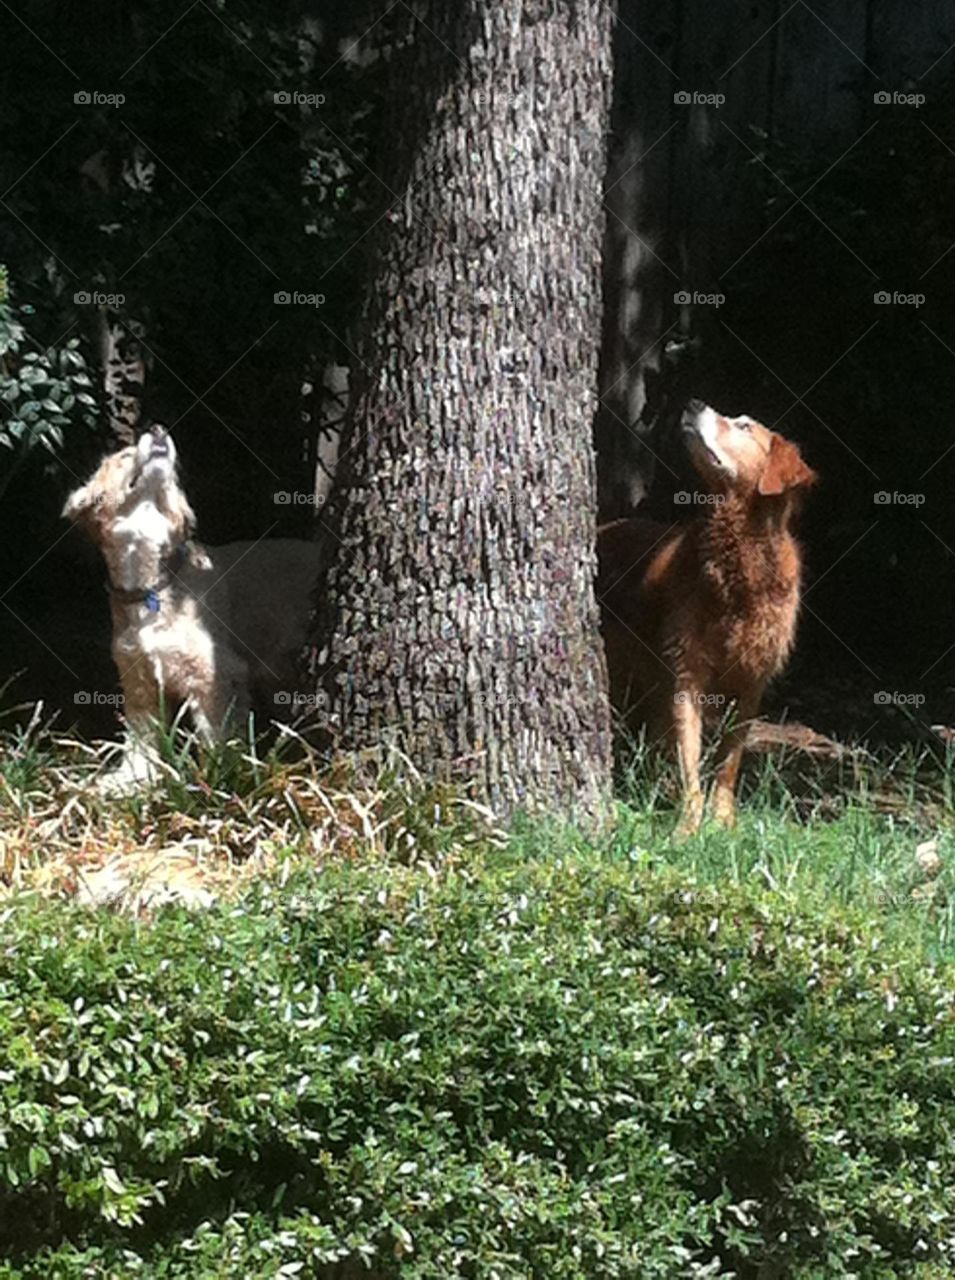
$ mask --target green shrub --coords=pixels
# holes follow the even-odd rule
[[[64,447],[64,429],[81,427],[92,430],[96,423],[96,401],[92,393],[93,385],[77,336],[48,346],[27,334],[21,317],[31,317],[33,307],[13,307],[7,270],[0,265],[0,459],[0,497],[13,482],[24,466],[35,454],[46,455],[47,461],[58,456]]]
[[[944,974],[883,944],[847,915],[808,920],[763,889],[716,889],[584,854],[531,862],[476,852],[469,867],[354,865],[290,873],[284,885],[260,883],[239,903],[196,915],[169,909],[149,924],[28,898],[11,901],[0,922],[0,1235],[1,1275],[533,1277],[948,1275],[955,1271],[955,1001]]]

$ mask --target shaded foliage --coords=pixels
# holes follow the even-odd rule
[[[236,528],[241,520],[223,491],[242,487],[246,522],[258,530],[277,515],[271,492],[308,478],[304,447],[313,429],[303,388],[340,349],[350,318],[361,253],[350,253],[363,205],[364,159],[376,106],[370,75],[339,49],[359,11],[342,16],[335,5],[294,5],[278,13],[256,3],[200,4],[177,12],[148,0],[129,11],[91,16],[70,6],[28,5],[1,56],[7,92],[0,110],[0,183],[9,216],[3,251],[17,282],[18,301],[32,308],[31,332],[40,344],[67,330],[81,335],[91,363],[98,361],[102,316],[143,324],[151,368],[146,390],[147,415],[177,423],[186,459],[219,502],[204,501],[215,538]],[[322,305],[276,305],[276,293],[322,295]],[[76,302],[83,294],[106,302]]]
[[[952,989],[917,958],[881,944],[860,921],[829,913],[811,920],[762,889],[712,889],[578,854],[541,862],[475,853],[467,870],[365,864],[293,874],[284,888],[259,884],[237,904],[197,916],[169,910],[148,926],[24,899],[7,909],[0,981],[3,1248],[17,1250],[3,1276],[80,1275],[85,1267],[135,1266],[148,1275],[283,1274],[343,1261],[370,1264],[378,1275],[670,1276],[716,1274],[715,1258],[737,1275],[914,1274],[919,1262],[952,1267]]]
[[[4,407],[0,422],[0,499],[14,482],[21,471],[37,454],[45,455],[47,469],[64,446],[66,430],[76,426],[89,429],[95,426],[96,398],[78,338],[71,338],[61,345],[39,350],[31,342],[24,325],[31,308],[15,308],[6,271],[0,266],[0,403]]]

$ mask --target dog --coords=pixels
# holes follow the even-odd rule
[[[246,724],[252,709],[284,719],[295,700],[297,655],[306,637],[312,589],[320,569],[317,544],[292,539],[235,543],[206,549],[194,541],[196,518],[178,479],[176,446],[165,428],[158,424],[141,434],[137,442],[106,457],[90,480],[68,497],[62,515],[77,524],[99,549],[105,559],[113,629],[112,653],[122,686],[128,738],[121,767],[103,789],[119,790],[153,776],[152,756],[148,747],[157,717],[187,709],[199,736],[207,742],[219,741]]]
[[[598,529],[599,594],[612,702],[633,727],[645,723],[649,739],[676,749],[684,793],[679,835],[697,831],[705,811],[700,766],[703,723],[733,703],[736,710],[717,747],[713,815],[727,826],[735,821],[735,794],[748,721],[757,715],[767,682],[782,670],[793,647],[801,589],[801,550],[790,529],[802,495],[817,479],[794,443],[746,416],[727,418],[699,401],[691,401],[682,418],[682,434],[704,490],[701,515],[672,527],[638,517],[614,521]]]

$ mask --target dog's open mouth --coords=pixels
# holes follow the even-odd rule
[[[711,468],[718,473],[727,472],[729,469],[724,461],[709,444],[697,424],[696,418],[688,415],[684,415],[683,428],[683,433],[689,453],[699,458],[703,457]]]
[[[701,436],[697,436],[697,440],[699,445],[705,453],[711,464],[718,470],[722,471],[727,469],[725,463],[707,443]]]
[[[175,455],[170,437],[164,432],[152,432],[142,436],[139,441],[133,468],[129,481],[129,490],[134,489],[147,474],[154,476],[165,475]],[[153,470],[154,463],[157,469]]]

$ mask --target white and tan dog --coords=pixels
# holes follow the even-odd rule
[[[113,627],[112,653],[122,685],[129,736],[121,769],[107,781],[110,790],[151,777],[150,727],[158,716],[187,709],[200,736],[211,742],[243,728],[252,709],[285,719],[297,684],[297,655],[304,641],[319,558],[318,545],[302,540],[266,540],[203,548],[194,542],[195,516],[178,480],[174,442],[164,428],[156,424],[133,445],[107,456],[88,483],[70,495],[62,514],[79,525],[102,552],[107,568]]]

